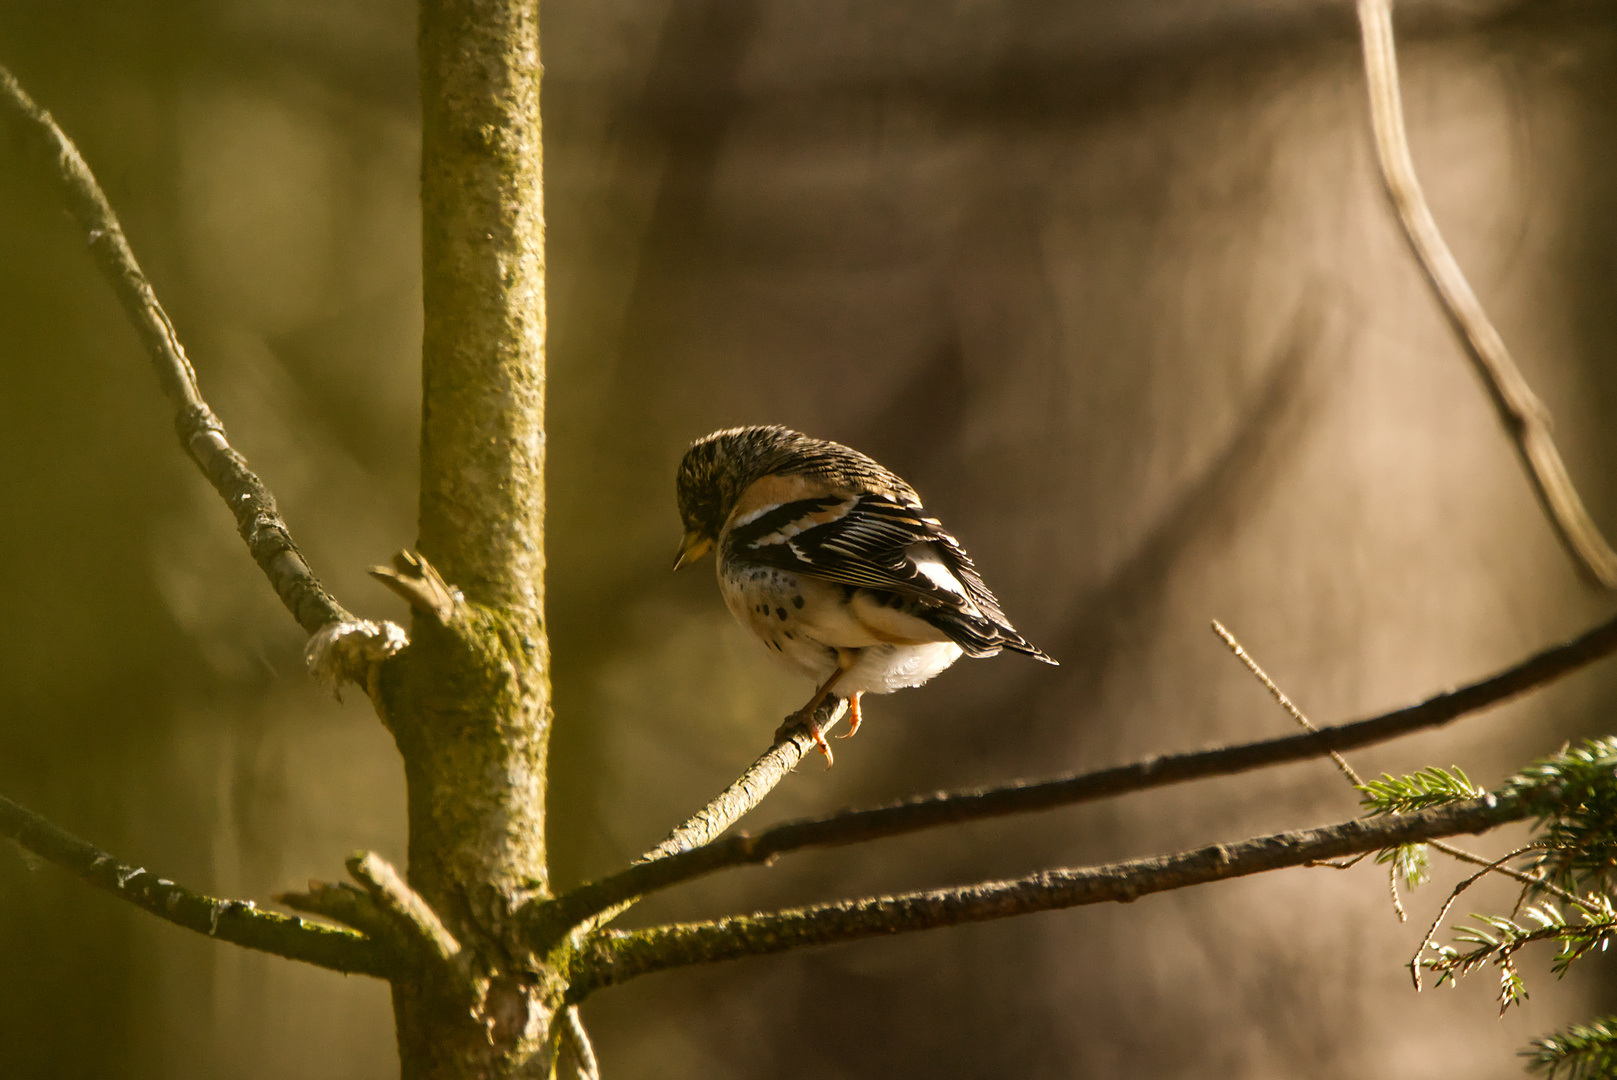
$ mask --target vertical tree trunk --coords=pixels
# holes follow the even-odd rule
[[[547,1070],[546,1038],[556,996],[516,945],[508,914],[547,886],[544,825],[546,751],[550,720],[548,654],[543,617],[545,319],[538,12],[536,0],[423,0],[420,10],[424,304],[422,455],[419,548],[465,596],[465,605],[446,626],[417,613],[411,642],[389,684],[384,711],[405,760],[409,797],[409,882],[438,912],[463,946],[476,994],[424,978],[394,986],[402,1071],[406,1078],[526,1076]]]

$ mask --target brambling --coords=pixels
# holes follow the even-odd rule
[[[680,464],[675,491],[685,534],[674,565],[677,570],[715,547],[719,588],[732,614],[784,664],[820,684],[810,701],[782,724],[777,739],[797,723],[807,723],[829,766],[834,758],[822,730],[811,721],[817,708],[833,691],[850,704],[850,737],[859,729],[861,695],[923,685],[964,655],[987,658],[1006,648],[1051,664],[1057,663],[1015,631],[962,546],[936,519],[926,515],[918,493],[902,479],[859,451],[778,426],[748,426],[717,431],[693,443]]]

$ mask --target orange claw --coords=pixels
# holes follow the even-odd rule
[[[844,739],[853,737],[858,731],[862,721],[860,702],[863,691],[859,691],[847,699],[849,704],[849,728],[847,732],[836,737]]]
[[[834,756],[821,727],[810,722],[809,729],[819,750],[825,758],[827,771],[834,765]]]

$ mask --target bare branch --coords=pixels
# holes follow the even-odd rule
[[[782,823],[753,836],[744,833],[688,850],[675,849],[655,861],[650,858],[532,909],[529,926],[533,941],[546,948],[573,927],[624,901],[724,869],[765,863],[780,855],[805,848],[846,845],[986,818],[1041,811],[1198,779],[1228,775],[1379,743],[1476,712],[1550,681],[1617,651],[1617,618],[1567,642],[1538,653],[1486,679],[1380,716],[1302,734],[1202,751],[1151,758],[1136,763],[1039,782],[1022,782],[994,788],[930,794],[880,808],[844,811],[827,817]]]
[[[346,865],[350,873],[365,886],[375,904],[392,919],[408,937],[417,950],[441,963],[449,963],[460,951],[460,946],[425,900],[412,890],[391,864],[374,853],[359,853],[347,860]]]
[[[94,886],[174,924],[231,943],[340,972],[387,978],[391,969],[385,952],[375,940],[352,931],[309,923],[301,918],[257,909],[253,901],[225,900],[201,895],[137,867],[130,866],[7,799],[0,797],[0,835],[10,838],[29,851],[64,868]]]
[[[766,914],[731,917],[714,922],[666,925],[633,931],[604,931],[588,940],[574,957],[568,1000],[578,1002],[596,990],[656,971],[790,950],[1104,902],[1131,902],[1141,896],[1443,836],[1483,831],[1528,816],[1527,807],[1490,795],[1418,813],[1360,819],[1322,828],[1278,833],[1237,843],[1095,867],[1046,871],[1015,880],[817,905]]]
[[[576,1005],[568,1005],[558,1021],[561,1025],[561,1044],[566,1052],[565,1060],[570,1059],[571,1071],[564,1073],[559,1067],[557,1072],[558,1080],[564,1077],[574,1080],[600,1080],[600,1071],[593,1047]]]
[[[464,597],[459,590],[449,585],[435,567],[421,554],[408,551],[398,551],[392,558],[392,567],[374,566],[369,569],[370,575],[409,604],[413,610],[432,617],[441,625],[447,625],[454,616],[457,605],[464,603]]]
[[[738,820],[757,806],[817,745],[806,727],[799,726],[764,753],[731,785],[694,816],[674,830],[664,841],[641,857],[640,862],[649,862],[709,844]],[[846,702],[839,699],[827,699],[817,711],[814,718],[823,734],[829,732],[842,717],[846,709]]]
[[[200,394],[194,372],[172,324],[140,268],[109,203],[79,151],[48,114],[28,96],[8,70],[0,66],[0,122],[45,163],[45,171],[83,232],[90,252],[129,317],[149,355],[165,396],[176,411],[175,423],[181,444],[233,513],[241,536],[282,602],[307,633],[313,633],[325,624],[353,618],[319,583],[296,546],[270,492],[228,442],[223,426]]]
[[[757,806],[818,745],[806,725],[799,725],[759,757],[742,775],[695,815],[672,831],[665,840],[639,858],[630,869],[594,885],[587,885],[558,900],[534,901],[521,912],[528,938],[541,953],[570,931],[586,932],[619,917],[647,889],[614,887],[609,884],[637,869],[686,853],[711,851],[713,842],[734,823]],[[822,734],[830,732],[846,712],[846,701],[827,697],[813,716]],[[698,870],[674,877],[669,884],[708,872]]]
[[[390,916],[380,908],[366,891],[348,883],[331,883],[310,879],[305,892],[284,892],[271,897],[276,902],[297,911],[320,916],[353,928],[369,937],[389,945],[389,951],[400,953],[407,947]]]
[[[1384,184],[1397,211],[1407,239],[1444,310],[1461,339],[1532,482],[1536,495],[1556,532],[1581,572],[1606,589],[1617,589],[1617,557],[1594,524],[1574,486],[1552,438],[1550,416],[1516,366],[1499,332],[1492,324],[1437,227],[1415,172],[1405,129],[1395,51],[1390,0],[1359,0],[1358,9],[1376,148]]]

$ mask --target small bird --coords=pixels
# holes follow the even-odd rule
[[[733,615],[785,664],[820,684],[810,701],[781,725],[777,739],[797,723],[807,723],[829,767],[834,757],[821,729],[811,722],[816,709],[833,691],[850,702],[850,738],[861,724],[860,696],[922,685],[962,656],[987,657],[1008,648],[1053,665],[1054,661],[1015,631],[961,544],[925,509],[912,486],[866,455],[845,446],[772,425],[721,429],[693,443],[677,471],[676,496],[685,532],[674,566],[676,570],[716,547],[719,589]]]

